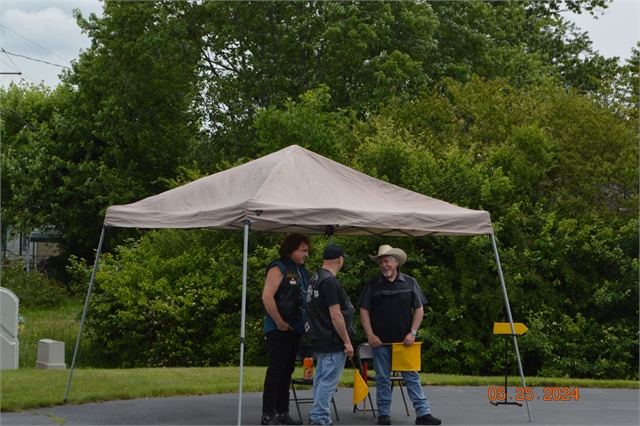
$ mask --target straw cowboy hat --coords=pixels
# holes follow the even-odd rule
[[[376,256],[369,255],[370,259],[379,264],[379,258],[383,256],[391,256],[395,257],[398,261],[399,266],[404,264],[407,260],[407,256],[405,252],[401,249],[393,248],[389,245],[381,245],[378,250],[378,255]]]

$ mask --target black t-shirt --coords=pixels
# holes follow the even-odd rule
[[[380,274],[366,283],[358,301],[359,306],[369,311],[372,330],[374,334],[378,336],[383,343],[393,343],[402,342],[407,334],[411,331],[414,310],[421,307],[428,302],[416,280],[411,277],[398,272],[396,279],[392,282]]]
[[[307,291],[307,318],[308,326],[307,335],[311,337],[314,351],[324,353],[342,351],[344,343],[333,326],[329,310],[329,306],[336,305],[340,305],[340,309],[345,317],[345,323],[348,334],[350,326],[353,327],[353,307],[348,297],[336,277],[327,271],[327,275],[323,276],[331,275],[322,280],[317,288],[314,285],[317,279],[315,275],[311,278],[309,287]]]

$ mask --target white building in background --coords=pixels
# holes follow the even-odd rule
[[[25,263],[27,271],[37,267],[40,262],[49,257],[57,255],[60,252],[56,241],[60,238],[60,233],[56,231],[43,232],[37,229],[29,234],[14,232],[10,229],[4,229],[2,235],[2,264],[6,264],[18,259],[22,259]]]

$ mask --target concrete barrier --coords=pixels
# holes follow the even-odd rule
[[[41,339],[38,343],[38,358],[35,367],[37,369],[66,369],[65,358],[65,346],[63,342],[47,339]]]
[[[16,295],[8,289],[0,286],[0,369],[4,370],[11,369],[18,369],[19,355],[19,342],[17,338],[18,332],[18,313],[19,301]]]

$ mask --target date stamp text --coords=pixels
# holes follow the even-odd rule
[[[580,397],[578,387],[570,388],[571,387],[550,386],[542,388],[542,393],[533,389],[533,387],[515,387],[515,396],[509,396],[509,400],[514,400],[519,402],[536,400],[547,401],[578,401]],[[504,386],[490,386],[487,393],[489,401],[493,402],[498,401],[505,401],[507,397]]]

